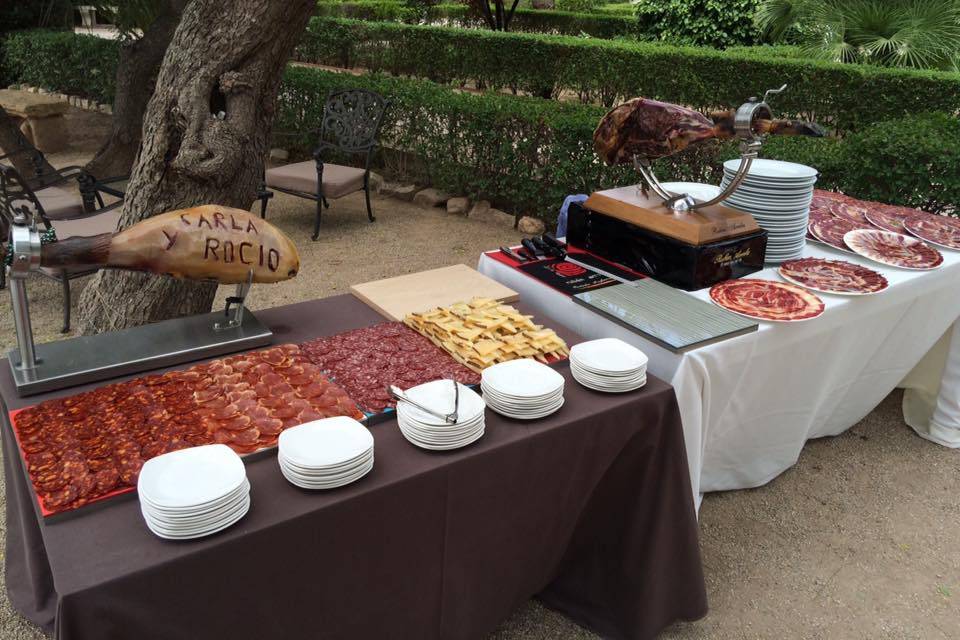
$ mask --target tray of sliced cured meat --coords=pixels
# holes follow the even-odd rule
[[[847,232],[844,236],[844,243],[857,254],[880,263],[901,268],[916,270],[927,270],[939,267],[943,261],[943,256],[938,250],[926,244],[920,239],[886,231],[858,229]]]
[[[370,418],[390,415],[395,403],[389,392],[390,384],[405,389],[441,378],[454,379],[466,385],[479,385],[480,375],[458,362],[427,338],[399,322],[386,322],[380,324],[306,342],[300,346],[307,358],[331,376],[336,383],[344,388]]]
[[[843,295],[867,295],[882,291],[888,287],[888,282],[883,275],[864,266],[841,260],[830,260],[818,258],[803,258],[784,262],[779,266],[778,273],[789,282],[818,292]]]
[[[239,453],[248,454],[274,447],[282,430],[309,421],[341,415],[362,419],[363,415],[346,392],[323,375],[319,367],[308,360],[297,345],[288,344],[199,364],[184,370],[144,376],[67,397],[44,401],[34,406],[11,413],[14,432],[44,516],[59,514],[134,490],[142,464],[152,457],[187,447],[216,443],[226,444]]]
[[[916,215],[909,217],[904,224],[906,230],[921,239],[936,245],[949,249],[960,250],[960,219],[952,217],[930,214],[921,212]]]
[[[759,320],[775,322],[792,322],[813,319],[822,314],[825,308],[823,301],[811,291],[793,284],[755,279],[740,279],[726,281],[713,286],[710,290],[710,298],[717,304],[735,313]]]

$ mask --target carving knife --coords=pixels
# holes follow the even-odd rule
[[[513,260],[517,262],[523,263],[529,261],[527,257],[515,252],[509,248],[501,246],[499,249],[501,253],[502,253]]]

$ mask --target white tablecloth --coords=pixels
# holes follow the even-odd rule
[[[839,434],[863,418],[908,375],[960,317],[960,253],[944,251],[945,263],[939,270],[922,272],[883,267],[856,256],[811,243],[805,250],[805,255],[852,260],[882,271],[892,286],[881,294],[859,297],[821,295],[827,305],[824,315],[809,321],[785,324],[761,322],[759,331],[677,355],[589,310],[525,274],[483,255],[478,270],[519,292],[524,302],[535,310],[542,321],[562,324],[586,338],[618,337],[641,348],[651,358],[647,370],[675,386],[682,417],[694,493],[755,487],[766,483],[795,463],[807,439]],[[960,330],[955,329],[937,400],[929,397],[932,427],[920,423],[912,425],[923,435],[942,444],[960,445]],[[913,386],[931,396],[929,373]],[[775,269],[766,269],[750,277],[778,280]],[[689,294],[709,301],[707,289]]]

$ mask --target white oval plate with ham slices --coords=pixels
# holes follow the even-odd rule
[[[881,274],[864,266],[846,261],[815,258],[802,258],[802,259],[786,261],[779,266],[778,273],[783,279],[791,283],[815,291],[835,295],[853,296],[872,295],[887,289],[889,285],[887,279]]]
[[[754,319],[770,322],[795,322],[814,319],[824,312],[825,304],[818,296],[802,287],[782,282],[745,278],[723,281],[710,288],[710,298],[716,304],[734,313]]]
[[[929,270],[937,268],[943,264],[943,255],[937,250],[917,238],[887,231],[862,229],[857,229],[844,233],[843,242],[855,253],[879,263],[900,268],[915,270]]]
[[[914,216],[908,218],[903,222],[906,230],[921,239],[938,246],[953,250],[960,250],[960,219],[921,212]]]

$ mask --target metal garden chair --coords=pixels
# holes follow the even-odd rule
[[[313,240],[318,240],[323,208],[329,208],[328,199],[335,199],[364,189],[369,222],[374,222],[370,199],[370,165],[372,156],[379,147],[378,138],[384,115],[390,103],[376,92],[359,89],[331,92],[325,103],[318,145],[313,153],[314,160],[290,164],[270,169],[265,172],[265,188],[261,192],[261,217],[266,217],[267,201],[273,195],[267,188],[316,201],[316,217]],[[360,168],[324,162],[331,153],[364,155],[364,167]]]
[[[89,236],[116,231],[119,221],[121,200],[104,207],[100,193],[95,190],[95,180],[87,174],[71,170],[61,170],[59,177],[52,179],[48,175],[41,181],[25,179],[15,168],[0,162],[0,229],[3,233],[3,241],[7,241],[10,225],[17,221],[35,219],[46,230],[53,229],[60,240],[77,235]],[[95,269],[64,269],[42,268],[40,274],[61,283],[63,294],[63,333],[70,331],[71,298],[70,281],[94,273]],[[82,191],[75,193],[57,186],[74,179],[80,182]],[[5,266],[0,272],[0,278],[5,279]],[[84,205],[85,201],[93,202],[93,208]],[[0,287],[6,284],[0,279]]]

